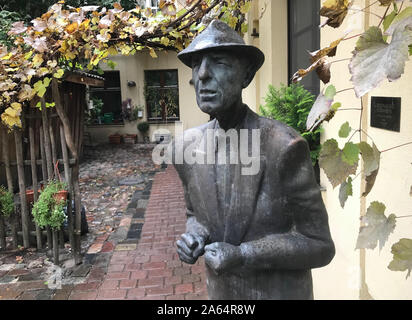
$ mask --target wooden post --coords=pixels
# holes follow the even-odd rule
[[[54,175],[55,179],[58,179],[58,168],[56,167],[57,159],[57,153],[55,137],[53,129],[53,121],[52,117],[49,121],[49,132],[51,145],[52,159],[53,163]]]
[[[5,250],[6,248],[6,232],[5,228],[4,219],[2,215],[0,213],[0,250]]]
[[[39,196],[38,192],[38,188],[37,167],[36,163],[35,142],[35,137],[33,125],[34,120],[29,120],[29,132],[30,152],[31,168],[33,185],[34,199],[35,203],[37,201]],[[36,230],[37,249],[42,249],[42,236],[40,227],[35,222]]]
[[[52,231],[53,237],[53,254],[54,264],[57,265],[59,264],[59,254],[58,237],[58,231],[54,230]]]
[[[42,174],[43,182],[46,184],[49,179],[47,169],[46,159],[44,145],[44,137],[43,126],[41,126],[40,129],[40,149],[41,153],[42,169]]]
[[[53,99],[56,105],[56,110],[63,125],[66,144],[72,154],[73,158],[75,159],[75,163],[72,172],[72,177],[71,177],[73,188],[73,195],[75,202],[75,210],[76,214],[75,223],[75,228],[74,232],[75,236],[75,245],[73,248],[74,257],[76,265],[82,263],[81,250],[81,199],[79,181],[79,159],[78,154],[77,147],[73,141],[73,136],[71,131],[70,122],[68,117],[64,109],[61,98],[57,80],[53,78],[52,83],[52,87]]]
[[[0,214],[0,250],[5,250],[6,248],[6,233],[4,219],[1,213]],[[2,136],[6,134],[7,133],[3,133],[3,130],[0,130],[0,135]]]
[[[42,99],[41,97],[42,111],[41,109],[42,115],[43,128],[44,138],[44,144],[46,159],[46,163],[48,175],[49,180],[51,180],[53,176],[53,161],[51,151],[51,145],[49,131],[49,123],[47,114],[47,110],[45,105],[45,101],[44,96]]]
[[[25,181],[23,159],[22,132],[18,130],[14,130],[15,143],[16,147],[17,168],[18,172],[18,181],[20,193],[21,209],[22,226],[23,236],[23,245],[26,249],[30,247],[29,236],[29,219],[26,195]]]
[[[74,256],[76,265],[82,263],[81,252],[81,199],[79,181],[79,165],[77,161],[72,172],[72,180],[74,192],[75,208],[75,232],[74,230],[75,236],[75,246],[76,250],[74,250]]]
[[[51,177],[51,175],[49,178],[49,174],[47,168],[47,164],[45,148],[44,129],[44,125],[42,125],[40,129],[40,146],[42,161],[42,175],[44,183],[47,183]],[[47,246],[50,251],[52,247],[52,239],[51,232],[49,227],[46,227],[47,237]]]
[[[53,125],[53,120],[54,119],[50,118],[49,123],[49,131],[51,146],[51,148],[53,163],[54,176],[56,180],[61,178],[59,176],[59,171],[57,163],[57,151],[56,140]],[[59,240],[60,248],[64,248],[64,238],[62,233],[64,229],[62,229],[58,231],[53,231],[53,247],[55,243],[54,238],[55,237],[54,233],[57,233],[59,237],[60,241]],[[54,252],[58,251],[58,249],[54,248]]]
[[[71,171],[69,163],[69,159],[67,147],[65,138],[64,133],[63,125],[60,125],[60,133],[62,153],[63,160],[64,166],[65,179],[68,185],[68,192],[69,190],[67,206],[68,225],[68,229],[69,239],[72,250],[74,250],[75,244],[74,240],[73,227],[72,207],[73,191],[73,185],[71,179]]]
[[[9,150],[9,143],[7,135],[6,129],[0,126],[0,130],[4,131],[3,132],[2,139],[2,148],[3,158],[5,165],[6,177],[8,186],[8,190],[14,195],[14,190],[12,174],[10,165]],[[18,245],[18,237],[17,233],[18,225],[16,207],[10,220],[12,235],[12,246],[15,250]]]

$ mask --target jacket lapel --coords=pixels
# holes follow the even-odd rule
[[[207,147],[206,138],[207,131],[204,130],[202,140],[195,150],[196,153],[200,153],[204,158],[204,164],[195,163],[193,166],[193,183],[194,188],[190,188],[197,191],[197,199],[200,201],[196,205],[199,214],[207,220],[207,224],[210,229],[211,234],[214,235],[214,239],[222,239],[223,235],[222,220],[219,219],[219,215],[220,209],[218,204],[217,195],[216,176],[215,165],[211,164],[207,164]],[[216,127],[216,120],[214,120],[205,128],[214,130]]]
[[[230,165],[231,175],[233,178],[231,188],[231,194],[229,210],[225,218],[225,224],[224,241],[238,246],[242,241],[252,221],[256,211],[256,206],[262,185],[263,173],[265,170],[265,165],[264,156],[260,155],[259,154],[260,168],[256,175],[242,175],[242,165],[239,160],[239,165]],[[241,128],[250,130],[248,136],[249,144],[249,151],[251,147],[251,129],[259,129],[258,119],[253,112],[248,111],[247,115]]]

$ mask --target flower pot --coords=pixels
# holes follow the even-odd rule
[[[124,143],[129,144],[135,144],[137,141],[137,134],[129,134],[124,136]]]
[[[66,190],[62,190],[58,192],[53,196],[56,201],[66,201],[67,199],[68,191]]]
[[[121,142],[122,136],[120,135],[113,135],[109,136],[109,142],[112,144],[120,144]]]
[[[26,198],[28,204],[29,202],[29,204],[34,202],[34,190],[26,190]]]
[[[30,190],[26,190],[26,200],[28,204],[29,202],[29,204],[34,202],[34,192],[31,188]],[[40,194],[43,188],[43,187],[42,185],[41,189],[38,190],[39,195]]]

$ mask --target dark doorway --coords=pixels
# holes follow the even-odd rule
[[[320,0],[288,0],[288,32],[289,64],[288,69],[289,81],[298,69],[306,69],[310,64],[310,57],[308,53],[319,49],[320,45],[320,15],[319,17],[320,4]],[[314,95],[318,95],[320,86],[318,77],[316,73],[313,72],[301,80],[301,84]]]

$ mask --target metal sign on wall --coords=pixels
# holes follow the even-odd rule
[[[401,97],[371,97],[371,113],[370,126],[397,132],[400,132]]]

